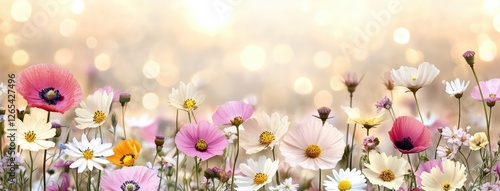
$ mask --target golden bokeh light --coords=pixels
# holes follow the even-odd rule
[[[150,60],[145,63],[142,70],[143,74],[146,78],[150,78],[150,79],[158,77],[158,76],[160,72],[160,66],[157,62],[153,61]]]
[[[75,32],[77,28],[77,24],[74,20],[68,19],[64,19],[60,24],[60,32],[62,36],[68,37],[72,36]]]
[[[240,60],[241,64],[245,69],[253,71],[258,70],[263,67],[266,61],[266,54],[264,50],[260,47],[253,45],[249,45],[243,49],[241,53]]]
[[[85,8],[85,1],[83,0],[72,0],[71,3],[71,11],[75,14],[82,14],[84,12]]]
[[[294,83],[294,91],[299,94],[304,95],[310,94],[313,90],[313,86],[312,82],[309,78],[305,77],[300,77],[296,79]]]
[[[329,107],[333,104],[333,97],[331,93],[329,91],[325,90],[321,90],[317,92],[314,97],[314,103],[316,108],[319,108],[324,106]]]
[[[288,63],[293,59],[294,53],[292,47],[286,44],[277,44],[273,49],[273,57],[275,62],[280,64],[284,64]]]
[[[18,22],[26,22],[31,17],[32,11],[32,6],[30,2],[26,0],[16,0],[12,5],[11,9],[11,13],[12,19],[13,19]]]
[[[394,35],[393,37],[395,42],[401,44],[407,44],[410,40],[410,33],[407,28],[402,27],[400,28],[399,28],[394,31]]]
[[[94,62],[95,67],[100,71],[107,71],[111,66],[111,59],[109,55],[105,53],[102,53],[95,57]]]
[[[11,59],[13,64],[18,66],[22,66],[27,64],[29,62],[30,58],[29,54],[24,50],[16,50],[13,54]]]
[[[405,53],[406,60],[410,63],[416,65],[416,64],[420,64],[423,60],[424,57],[422,52],[421,51],[410,48],[411,49],[407,49]]]
[[[330,66],[332,62],[332,58],[330,54],[331,53],[329,53],[325,51],[319,51],[314,54],[314,65],[318,68],[326,68]]]
[[[93,37],[88,37],[86,40],[86,44],[88,48],[93,49],[97,46],[97,40]]]
[[[497,49],[496,43],[490,40],[484,40],[480,45],[478,53],[481,60],[485,61],[486,62],[492,62],[496,55]]]
[[[155,93],[146,93],[143,97],[142,101],[143,103],[144,108],[148,110],[152,110],[156,109],[159,105],[159,98],[157,94]]]
[[[72,62],[73,58],[73,51],[67,48],[60,48],[62,49],[57,50],[54,55],[54,59],[55,63],[62,65],[66,65]]]

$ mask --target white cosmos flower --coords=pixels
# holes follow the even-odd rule
[[[354,191],[364,191],[367,185],[365,176],[361,174],[361,171],[360,171],[355,168],[353,169],[345,169],[347,170],[341,169],[338,173],[336,170],[332,170],[333,176],[334,177],[331,177],[327,175],[328,180],[324,180],[324,184],[323,185],[327,188],[324,188],[328,191],[343,191],[347,190]]]
[[[407,87],[410,91],[415,92],[422,87],[427,85],[431,83],[440,72],[435,66],[427,62],[422,62],[418,67],[418,69],[413,67],[401,66],[398,70],[392,69],[391,73],[391,77],[396,85],[401,86]]]
[[[442,170],[437,166],[431,169],[430,172],[423,172],[420,176],[422,180],[421,185],[422,183],[422,189],[428,191],[442,191],[440,190],[454,191],[457,189],[462,187],[467,178],[465,171],[465,166],[458,162],[454,162],[454,161],[447,159],[442,162]]]
[[[245,129],[240,132],[240,140],[241,146],[246,150],[246,154],[253,154],[269,148],[273,148],[280,143],[279,142],[283,136],[288,130],[289,123],[288,116],[281,116],[275,112],[270,117],[267,113],[263,112],[259,117],[250,119],[245,122]]]
[[[67,148],[63,151],[68,155],[78,159],[70,165],[70,168],[78,168],[78,173],[82,173],[87,167],[91,172],[94,167],[100,170],[103,170],[102,164],[107,164],[110,162],[105,158],[114,154],[113,150],[111,149],[112,143],[107,143],[101,144],[100,138],[93,139],[89,141],[86,135],[82,134],[81,142],[78,142],[76,138],[74,138],[72,143],[65,144]]]
[[[178,89],[172,88],[172,92],[169,96],[170,102],[171,105],[178,109],[188,111],[196,110],[199,105],[204,101],[205,97],[205,95],[198,91],[197,90],[192,83],[184,84],[184,82],[180,82],[179,87]]]
[[[265,185],[271,182],[274,175],[278,168],[279,164],[279,160],[273,161],[265,156],[261,156],[258,161],[255,161],[251,158],[247,160],[247,164],[243,163],[239,166],[240,170],[243,175],[239,175],[235,176],[235,180],[234,182],[237,186],[236,190],[241,191],[255,191],[259,189]]]
[[[384,153],[371,152],[369,155],[370,164],[365,163],[365,168],[363,172],[366,177],[371,183],[375,185],[380,185],[392,189],[396,190],[403,184],[404,180],[404,176],[407,172],[407,167],[408,163],[405,159],[394,156],[388,156]]]
[[[52,141],[48,141],[45,139],[50,139],[54,137],[56,133],[56,130],[51,128],[52,124],[46,122],[46,119],[40,118],[36,118],[27,114],[24,117],[23,121],[16,118],[17,133],[16,136],[17,143],[21,149],[26,150],[34,151],[45,150],[55,146],[55,143]]]
[[[298,184],[293,184],[292,181],[292,177],[288,178],[283,182],[279,185],[275,187],[270,187],[269,189],[272,191],[297,191],[297,190],[299,186]]]
[[[447,82],[445,82],[446,86],[446,92],[451,96],[449,97],[453,96],[462,95],[467,88],[470,82],[471,81],[464,82],[466,81],[462,81],[462,83],[459,78],[457,78],[453,81]]]
[[[86,100],[80,103],[80,107],[75,110],[77,117],[75,119],[78,124],[76,127],[80,129],[91,128],[95,128],[101,126],[106,120],[109,114],[110,109],[113,99],[113,92],[109,93],[104,91],[102,92],[96,91],[93,95],[89,95]]]

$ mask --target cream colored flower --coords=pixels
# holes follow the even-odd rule
[[[435,66],[427,62],[422,62],[418,67],[418,69],[413,67],[401,66],[398,70],[392,69],[391,73],[391,77],[396,85],[401,86],[407,87],[410,91],[415,92],[422,87],[430,84],[440,72]]]
[[[365,168],[363,172],[368,180],[375,185],[380,185],[388,188],[397,190],[404,182],[404,176],[407,172],[407,167],[408,163],[405,159],[392,156],[388,156],[384,153],[371,152],[369,155],[370,164],[365,163]]]
[[[444,191],[442,190],[450,191],[454,191],[462,187],[466,179],[465,166],[458,162],[454,162],[454,161],[447,159],[442,162],[442,171],[439,166],[434,167],[428,172],[424,172],[420,175],[421,179],[422,189],[428,191]]]
[[[17,143],[21,149],[26,150],[34,151],[45,150],[55,146],[55,143],[52,141],[48,141],[46,140],[54,137],[56,133],[56,130],[51,128],[52,124],[46,122],[46,119],[36,118],[27,114],[24,117],[23,121],[16,119],[17,132],[16,137]]]
[[[77,117],[75,119],[78,124],[76,127],[80,129],[95,128],[101,126],[106,120],[109,115],[110,107],[112,103],[113,99],[113,92],[110,93],[97,91],[93,95],[89,95],[86,100],[80,103],[80,107],[75,110]]]
[[[477,132],[479,133],[475,133],[473,137],[470,138],[470,142],[469,146],[471,150],[478,150],[485,147],[489,142],[485,133],[483,132]]]
[[[200,104],[204,101],[205,97],[205,95],[197,91],[193,83],[184,84],[184,82],[180,82],[179,87],[178,89],[172,88],[172,91],[170,95],[169,94],[170,103],[172,106],[178,109],[188,111],[196,110]]]
[[[287,116],[281,116],[275,112],[270,117],[267,113],[263,112],[259,117],[250,119],[244,123],[245,129],[240,131],[240,140],[241,146],[246,150],[246,154],[253,154],[269,148],[271,149],[278,145],[282,138],[284,134],[288,131],[288,127],[290,123]]]
[[[376,116],[370,117],[365,117],[361,116],[359,108],[354,108],[341,106],[341,107],[345,112],[348,116],[348,118],[347,123],[352,124],[358,123],[358,124],[362,125],[366,128],[371,128],[380,124],[385,118],[385,110],[380,110],[382,111],[378,112]]]

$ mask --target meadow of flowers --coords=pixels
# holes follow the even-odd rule
[[[387,95],[374,104],[378,113],[366,114],[352,103],[358,85],[364,79],[353,73],[346,73],[343,80],[350,96],[350,104],[346,106],[332,106],[341,108],[349,118],[343,124],[330,124],[331,110],[328,106],[317,109],[317,115],[310,116],[308,121],[295,127],[290,127],[290,118],[282,113],[271,111],[254,112],[254,105],[241,101],[229,101],[217,107],[210,118],[206,119],[196,115],[196,110],[203,105],[206,95],[197,89],[194,84],[180,82],[177,88],[173,88],[168,98],[172,110],[176,110],[174,134],[148,134],[154,138],[154,147],[146,148],[146,141],[126,130],[127,106],[133,95],[118,92],[109,87],[99,89],[85,97],[78,82],[68,70],[52,64],[39,64],[28,67],[16,75],[15,91],[29,103],[25,110],[17,111],[15,122],[15,139],[8,139],[12,132],[7,132],[6,108],[2,107],[0,121],[1,133],[0,190],[47,190],[51,191],[84,190],[122,191],[189,190],[236,190],[241,191],[264,190],[288,191],[299,190],[338,190],[342,191],[383,190],[421,190],[438,191],[471,190],[500,190],[500,165],[497,161],[499,153],[493,146],[498,138],[492,135],[492,112],[496,102],[500,99],[500,79],[496,78],[480,81],[475,73],[474,51],[467,51],[463,55],[475,78],[470,80],[457,78],[446,82],[443,91],[458,102],[456,106],[445,106],[456,108],[458,115],[452,125],[433,128],[427,126],[418,101],[420,91],[433,82],[441,70],[426,61],[416,68],[404,66],[392,70],[384,78]],[[473,127],[461,123],[462,99],[472,99],[483,105],[486,128]],[[394,86],[402,86],[413,98],[416,111],[416,116],[398,115],[394,110],[403,107],[392,103]],[[63,124],[50,118],[53,113],[72,116],[71,124]],[[315,178],[300,179],[291,172],[313,172]],[[392,121],[392,128],[387,132],[382,132],[378,127],[382,121]],[[393,144],[393,150],[385,150],[378,147],[381,142]],[[34,108],[41,109],[45,115],[35,115],[30,111]],[[0,87],[0,96],[7,93],[7,87],[2,83]],[[387,135],[391,139],[380,139],[372,133]],[[363,143],[355,143],[355,137],[364,136]],[[15,140],[14,152],[10,152],[10,140]],[[470,84],[472,88],[470,95],[464,93]]]

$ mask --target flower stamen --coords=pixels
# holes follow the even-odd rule
[[[36,139],[36,135],[33,131],[29,131],[25,134],[25,138],[27,142],[31,142],[30,143],[35,141]]]
[[[275,136],[273,135],[274,134],[268,131],[264,131],[264,132],[260,134],[259,141],[260,144],[262,145],[266,145],[266,146],[273,142],[275,140]]]
[[[338,189],[341,191],[345,191],[350,190],[352,186],[350,182],[347,180],[341,180],[338,184]]]
[[[197,108],[196,101],[190,98],[188,100],[187,98],[184,102],[183,106],[184,108],[189,110],[193,110]]]
[[[94,151],[89,148],[87,149],[83,152],[83,157],[88,160],[93,159],[94,157]]]
[[[93,120],[95,123],[99,123],[103,122],[106,118],[106,114],[103,112],[99,110],[95,112],[94,115]]]
[[[265,183],[267,181],[268,177],[266,174],[262,173],[260,173],[260,172],[256,174],[253,180],[254,183],[258,185]]]
[[[386,182],[389,182],[395,179],[395,175],[393,171],[389,169],[387,170],[382,171],[379,177],[381,179]]]
[[[306,156],[310,158],[316,158],[320,156],[322,150],[321,149],[318,145],[314,144],[312,144],[308,146],[305,151]]]
[[[203,152],[207,150],[208,146],[208,145],[205,140],[201,139],[200,139],[196,142],[195,146],[195,149],[201,152]]]

